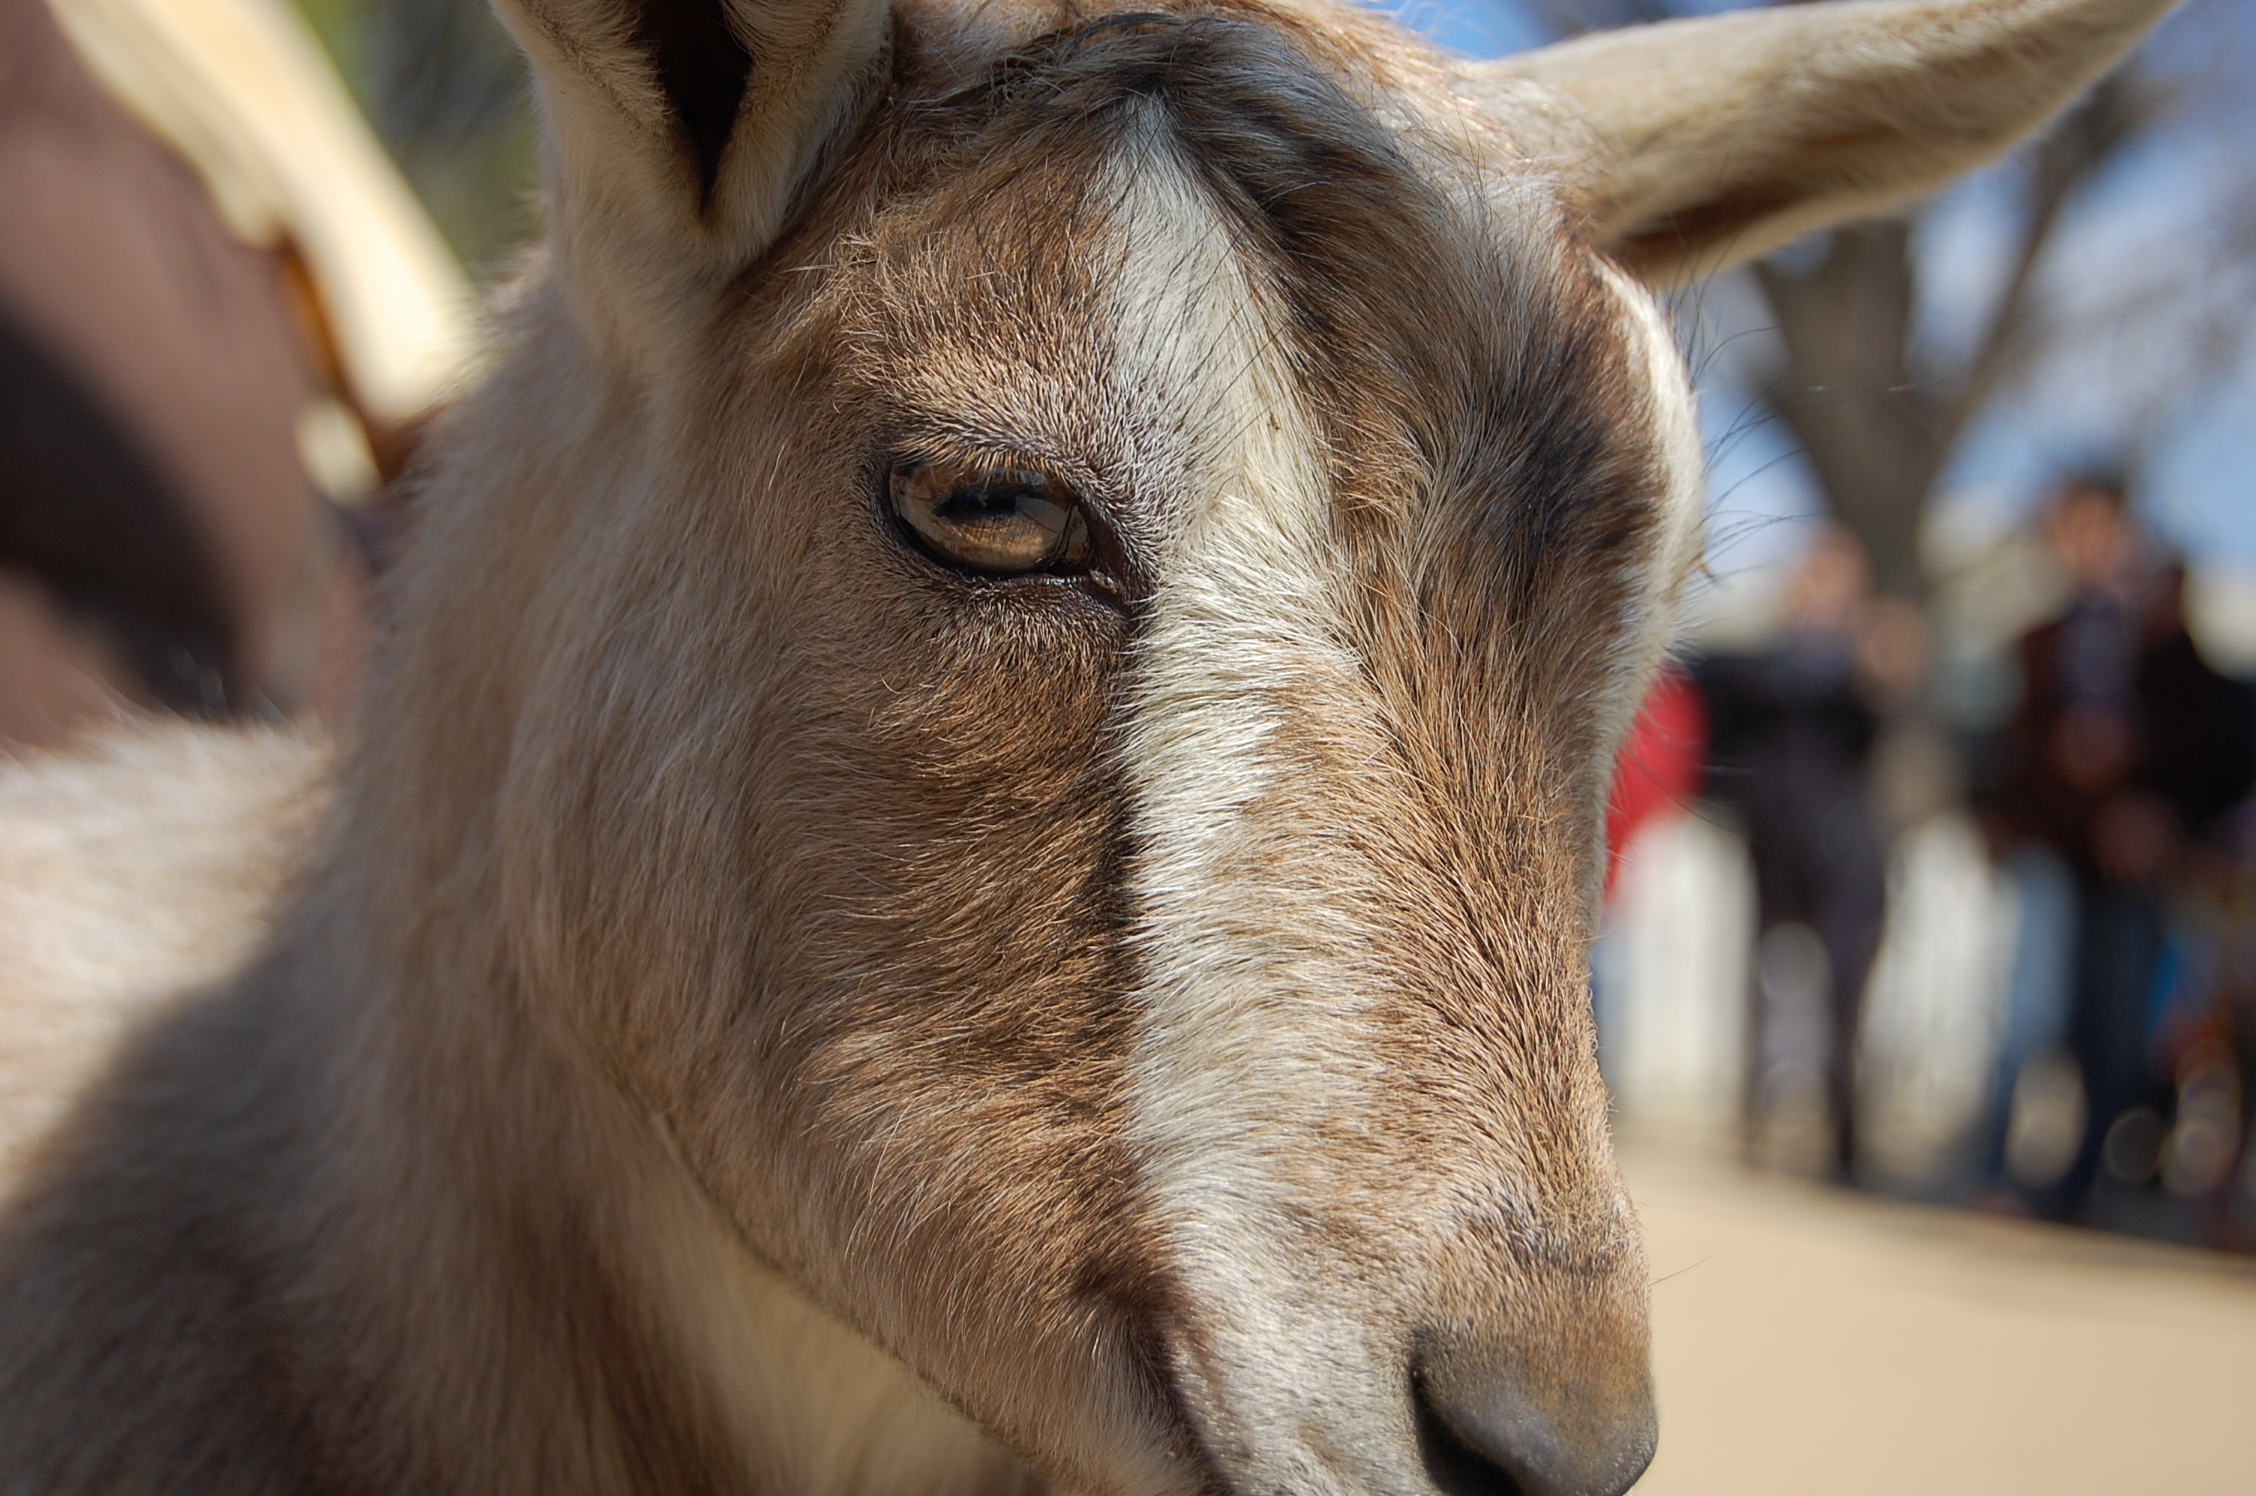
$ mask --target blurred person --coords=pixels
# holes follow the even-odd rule
[[[1606,816],[1606,854],[1600,934],[1592,955],[1591,984],[1602,1071],[1615,1092],[1616,1105],[1635,1104],[1621,1091],[1624,1046],[1636,1043],[1628,1031],[1636,1021],[1626,922],[1635,917],[1624,904],[1623,875],[1634,847],[1651,827],[1685,814],[1700,791],[1706,755],[1707,713],[1697,684],[1681,662],[1666,659],[1644,697],[1617,753]]]
[[[2080,1081],[2062,1073],[2075,983],[2075,953],[2078,906],[2075,881],[2062,857],[2044,842],[2020,839],[1997,846],[1998,865],[2012,891],[2015,913],[1997,1050],[1976,1142],[1975,1181],[1977,1204],[2017,1211],[2024,1202],[2015,1187],[2049,1183],[2066,1170],[2081,1139]]]
[[[2214,835],[2190,843],[2170,893],[2162,954],[2151,986],[2146,1051],[2151,1069],[2174,1093],[2153,1170],[2167,1198],[2144,1211],[2159,1234],[2223,1248],[2256,1249],[2256,1195],[2239,1187],[2245,1132],[2244,1103],[2256,1057],[2250,1038],[2250,942],[2256,934],[2256,866],[2250,860],[2251,817],[2245,805]]]
[[[1822,1007],[1825,1033],[1819,1038],[1828,1166],[1836,1180],[1853,1180],[1857,1154],[1856,1048],[1866,983],[1880,943],[1885,903],[1885,849],[1871,790],[1871,762],[1884,708],[1919,658],[1916,623],[1873,596],[1868,559],[1854,535],[1836,525],[1823,532],[1791,581],[1789,629],[1782,643],[1758,656],[1709,658],[1697,672],[1709,712],[1711,756],[1708,796],[1741,816],[1757,883],[1758,975],[1750,1000],[1745,1119],[1751,1149],[1772,1107],[1782,1049],[1792,1046],[1780,987],[1790,980]]]
[[[1697,683],[1681,663],[1665,661],[1646,694],[1619,751],[1608,803],[1606,890],[1610,895],[1617,884],[1621,861],[1642,830],[1657,817],[1682,811],[1700,791],[1707,743],[1707,711]]]
[[[2210,1245],[2256,1254],[2256,802],[2244,802],[2213,841],[2201,863],[2206,910],[2214,933],[2213,977],[2206,1016],[2209,1029],[2181,1059],[2181,1129],[2185,1124],[2182,1090],[2200,1074],[2202,1058],[2221,1057],[2231,1069],[2229,1107],[2208,1121],[2227,1130],[2230,1152],[2217,1169],[2206,1239]],[[2209,1040],[2210,1056],[2200,1055],[2201,1039]]]
[[[2173,882],[2184,883],[2196,849],[2211,841],[2256,780],[2256,699],[2247,685],[2219,675],[2200,657],[2180,614],[2183,568],[2158,564],[2131,514],[2121,481],[2087,474],[2065,482],[2045,518],[2047,538],[2071,584],[2060,614],[2026,633],[2018,644],[2023,694],[2006,734],[2003,773],[1983,809],[2009,856],[2035,867],[2072,896],[2073,920],[2062,934],[2070,954],[2064,1012],[2044,1013],[2025,989],[2061,987],[2032,975],[2059,959],[2044,947],[2042,925],[2021,943],[1991,1129],[1992,1167],[2003,1164],[2003,1117],[2016,1079],[2004,1067],[2027,1065],[2046,1037],[2063,1037],[2083,1088],[2083,1133],[2057,1182],[2021,1179],[2039,1209],[2064,1218],[2085,1208],[2113,1134],[2127,1160],[2130,1130],[2151,1117],[2156,1141],[2173,1096],[2164,1027],[2172,976],[2164,966]],[[2112,1170],[2135,1184],[2154,1167],[2118,1159]]]

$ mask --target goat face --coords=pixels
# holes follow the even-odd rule
[[[1584,986],[1611,748],[1655,658],[1696,524],[1699,462],[1682,368],[1650,299],[1602,250],[1665,276],[1709,246],[1807,226],[1813,200],[1857,206],[1931,175],[1936,150],[1907,139],[1888,180],[1815,170],[1790,193],[1726,174],[1805,165],[1841,131],[1713,144],[1695,196],[1645,180],[1598,109],[1587,47],[1532,84],[1443,62],[1360,15],[1237,5],[1095,22],[1029,7],[792,6],[781,0],[513,0],[505,9],[541,72],[553,228],[493,394],[538,449],[481,512],[432,527],[521,549],[522,589],[422,620],[502,615],[524,658],[497,795],[514,960],[556,1034],[637,1106],[737,1238],[1050,1478],[1093,1491],[1619,1493],[1652,1452],[1643,1259],[1610,1154]],[[430,562],[431,586],[476,591],[469,568]]]

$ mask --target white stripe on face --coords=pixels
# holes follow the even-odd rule
[[[1332,537],[1329,482],[1310,418],[1290,373],[1278,308],[1233,252],[1228,225],[1179,165],[1158,152],[1135,165],[1122,193],[1127,239],[1117,301],[1117,396],[1160,427],[1170,489],[1182,496],[1134,669],[1124,760],[1139,854],[1131,880],[1140,915],[1143,992],[1128,1127],[1153,1212],[1167,1233],[1171,1268],[1198,1317],[1174,1367],[1194,1416],[1234,1487],[1303,1492],[1413,1488],[1406,1404],[1386,1372],[1396,1352],[1368,1341],[1372,1304],[1326,1280],[1338,1272],[1296,1246],[1306,1230],[1298,1202],[1325,1197],[1317,1137],[1362,1114],[1376,1076],[1358,966],[1377,941],[1361,913],[1377,872],[1352,837],[1326,834],[1352,822],[1362,795],[1337,765],[1385,761],[1375,708],[1341,624],[1345,586]]]
[[[1628,685],[1640,696],[1653,666],[1673,635],[1681,584],[1698,555],[1703,528],[1707,465],[1684,358],[1653,294],[1609,262],[1599,262],[1603,280],[1624,306],[1634,352],[1644,366],[1655,424],[1656,445],[1665,467],[1666,489],[1644,585],[1634,592],[1627,636],[1639,653]]]
[[[1139,918],[1141,1001],[1127,1131],[1188,1321],[1173,1325],[1174,1375],[1211,1454],[1233,1487],[1303,1493],[1422,1489],[1402,1338],[1416,1286],[1313,1238],[1310,1224],[1370,1189],[1351,1137],[1380,1100],[1374,953],[1389,944],[1370,911],[1387,906],[1386,828],[1409,801],[1346,624],[1353,594],[1333,532],[1331,487],[1314,421],[1295,383],[1275,297],[1233,250],[1229,225],[1177,162],[1157,150],[1134,164],[1122,187],[1123,258],[1115,307],[1115,397],[1157,433],[1141,450],[1154,490],[1178,495],[1130,688],[1123,758],[1138,856],[1129,876]],[[1697,528],[1701,466],[1681,360],[1649,297],[1609,274],[1663,450],[1669,496],[1620,636],[1618,720],[1625,724],[1659,651]]]

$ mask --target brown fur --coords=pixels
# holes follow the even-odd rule
[[[0,1490],[969,1493],[1043,1484],[1084,1492],[1498,1488],[1523,1447],[1528,1492],[1613,1496],[1650,1453],[1642,1258],[1611,1158],[1583,988],[1601,805],[1613,744],[1659,647],[1689,528],[1682,379],[1557,176],[1558,98],[1489,78],[1520,112],[1476,111],[1463,73],[1364,15],[1237,2],[1113,20],[1038,6],[740,7],[718,14],[755,62],[732,135],[714,135],[729,89],[606,0],[528,0],[506,12],[540,66],[550,139],[551,239],[497,311],[497,371],[433,439],[379,666],[322,832],[306,840],[311,760],[266,770],[200,970],[219,985],[139,1021],[67,1118],[44,1131],[0,1222]],[[1166,673],[1200,642],[1182,607],[1203,525],[1293,523],[1294,476],[1213,467],[1262,446],[1193,395],[1288,384],[1254,419],[1312,443],[1324,543],[1288,668],[1219,686]],[[980,579],[935,566],[885,519],[881,477],[897,454],[1029,461],[1070,480],[1111,537],[1114,579]],[[1196,275],[1203,233],[1227,240],[1231,320],[1182,363],[1123,376],[1155,243]],[[1191,1082],[1260,1101],[1243,1199],[1200,1190]],[[1162,808],[1151,774],[1230,816],[1197,890],[1170,885],[1192,827]],[[1152,768],[1202,716],[1264,724],[1248,761]],[[1263,974],[1220,997],[1183,996],[1190,968]],[[1474,1457],[1470,1418],[1496,1408],[1513,1450]],[[1197,201],[1163,224],[1147,185],[1181,179]],[[183,859],[151,897],[175,900],[211,874]],[[71,983],[0,984],[9,1012]]]

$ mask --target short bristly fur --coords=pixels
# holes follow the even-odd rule
[[[1696,546],[1700,462],[1682,366],[1645,288],[1917,189],[2032,126],[2124,48],[2158,6],[2129,0],[1813,7],[1607,38],[1492,66],[1443,59],[1373,15],[1284,0],[1111,16],[1018,1],[504,0],[538,75],[547,151],[548,242],[497,306],[494,372],[432,436],[370,696],[335,767],[310,739],[157,731],[0,779],[6,1200],[0,1219],[0,1492],[729,1492],[936,1496],[1041,1488],[1135,1496],[1469,1492],[1617,1496],[1652,1452],[1643,1255],[1612,1163],[1584,990],[1607,770]],[[1038,470],[1073,493],[1105,549],[1101,574],[1004,578],[950,570],[891,519],[886,475],[902,461]]]

